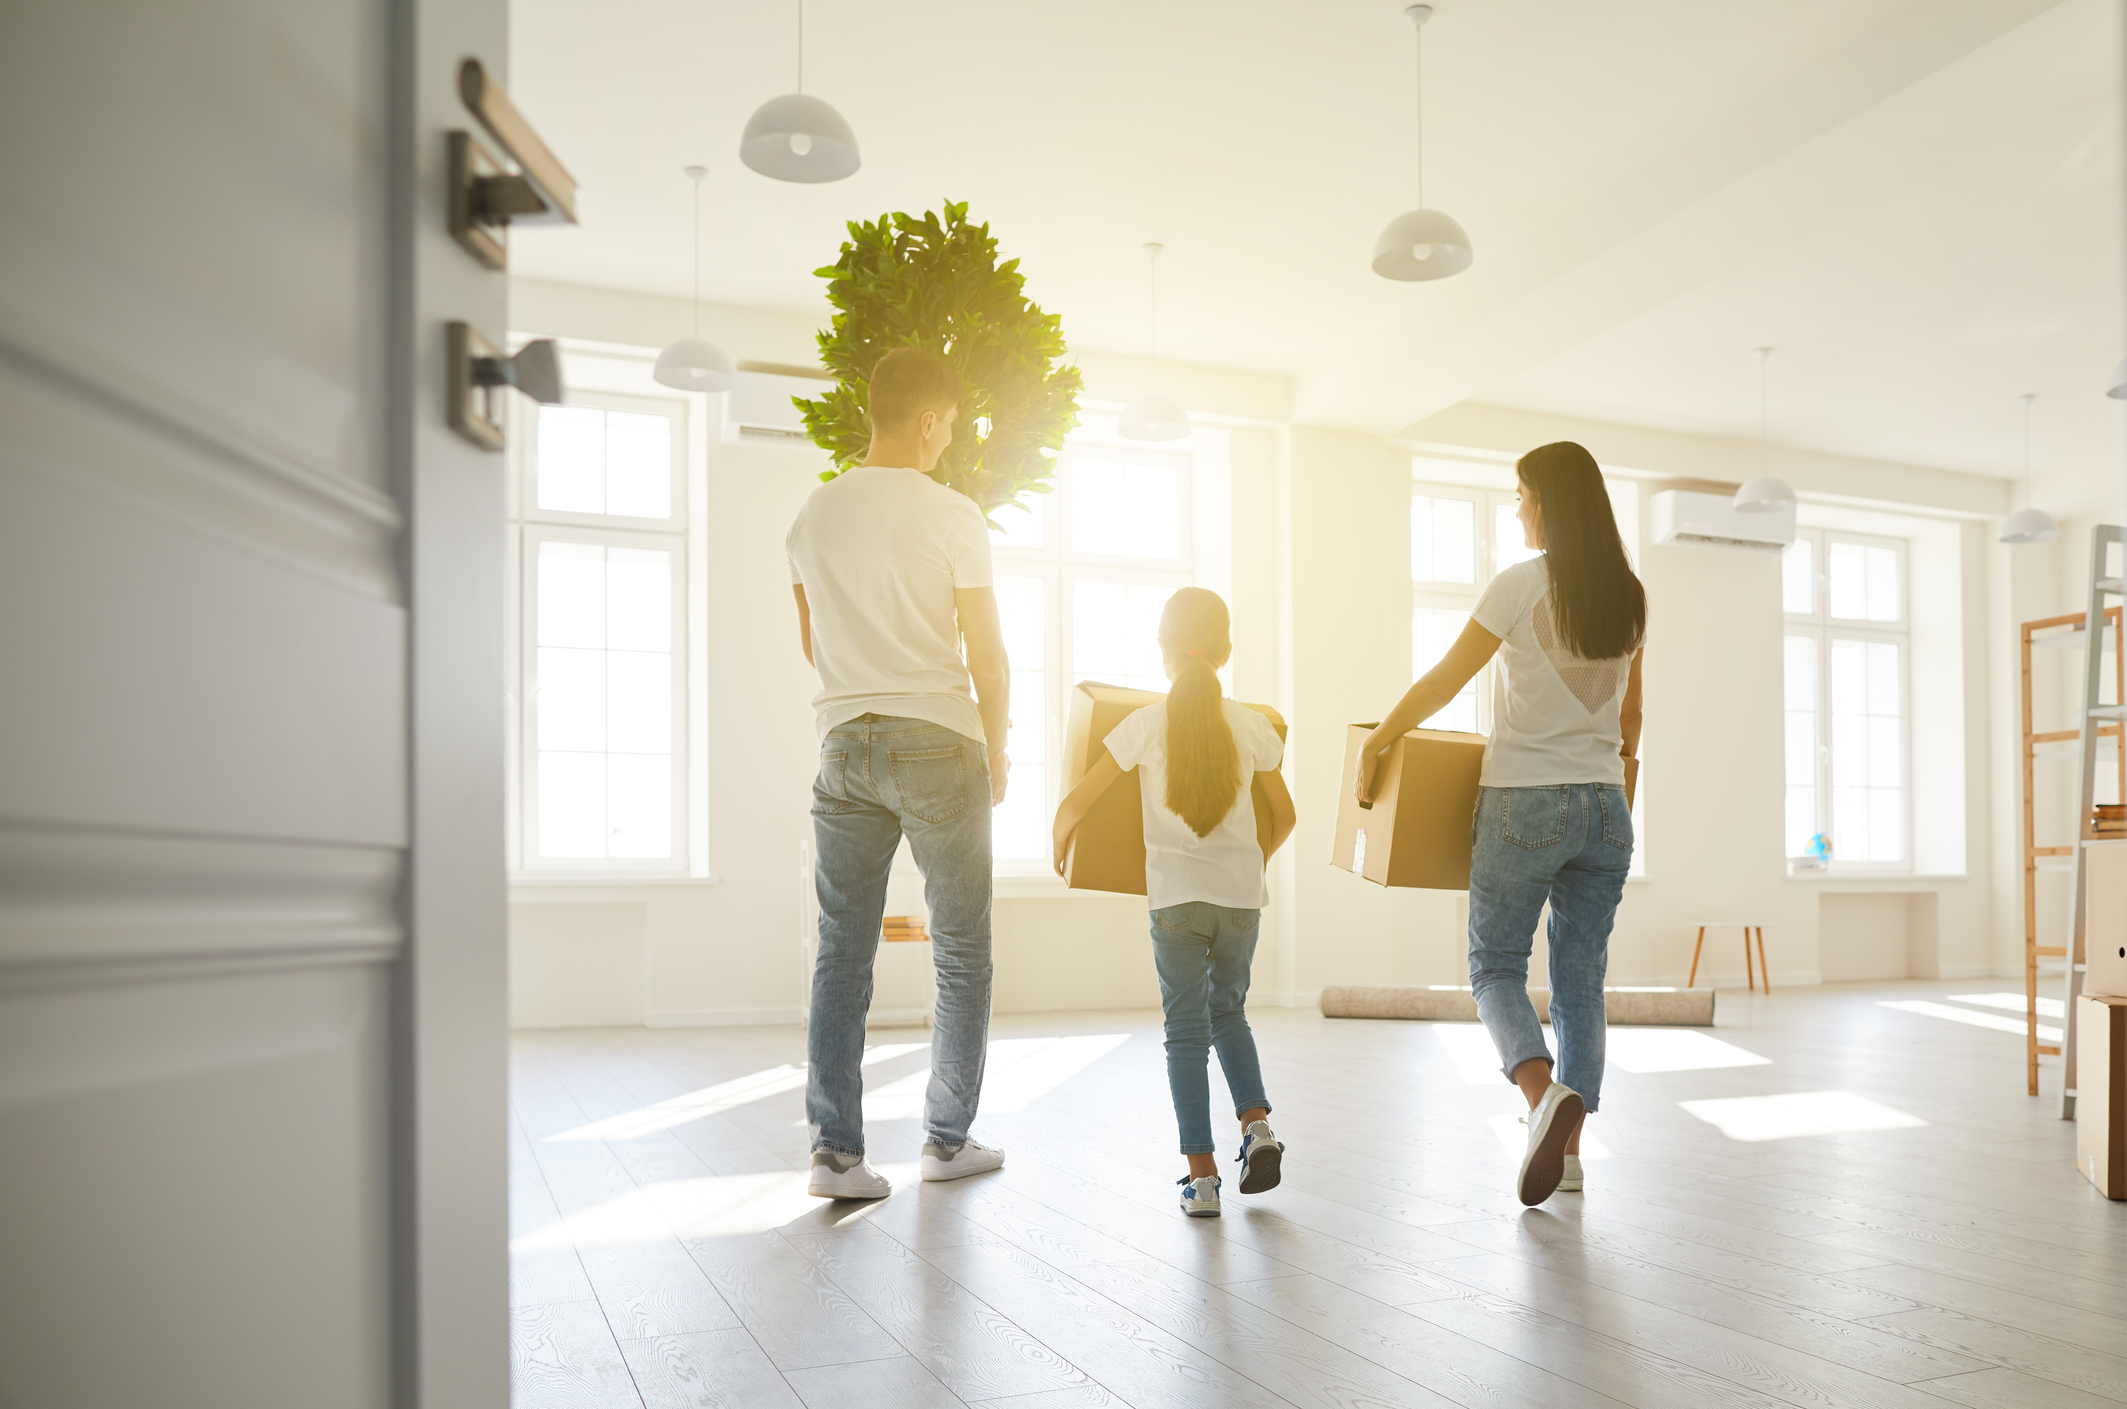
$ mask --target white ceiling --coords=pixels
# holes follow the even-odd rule
[[[2098,390],[2121,349],[2120,37],[2114,0],[1792,0],[1780,8],[1674,0],[1440,0],[1426,35],[1427,199],[1462,220],[1478,252],[1471,271],[1439,284],[1393,285],[1367,269],[1374,233],[1413,201],[1410,33],[1397,0],[1030,4],[809,0],[804,87],[838,106],[860,134],[866,165],[849,181],[809,187],[767,181],[736,163],[737,136],[753,107],[796,84],[797,1],[513,0],[512,95],[585,186],[582,228],[524,232],[512,251],[517,272],[571,282],[686,295],[691,161],[706,164],[704,297],[826,317],[814,268],[834,260],[846,220],[968,199],[1079,348],[1141,353],[1145,334],[1144,241],[1161,240],[1160,328],[1163,357],[1293,376],[1302,419],[1390,432],[1465,399],[1697,432],[1756,435],[1756,345],[1771,344],[1775,441],[1862,456],[2002,475],[2020,466],[2017,392],[2038,392],[2035,441],[2049,497],[2072,499],[2118,480],[2121,420]]]

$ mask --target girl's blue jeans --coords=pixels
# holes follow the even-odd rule
[[[1150,911],[1150,930],[1163,1001],[1167,1071],[1179,1129],[1181,1154],[1207,1154],[1215,1152],[1209,1110],[1208,1051],[1215,1045],[1236,1116],[1252,1108],[1268,1109],[1256,1046],[1244,1011],[1261,912],[1197,902]]]
[[[1499,1053],[1507,1079],[1522,1062],[1552,1059],[1526,988],[1535,922],[1549,902],[1550,1019],[1560,1052],[1553,1077],[1581,1095],[1589,1113],[1598,1108],[1605,1061],[1606,1023],[1603,990],[1607,964],[1607,947],[1635,843],[1625,790],[1595,783],[1549,787],[1481,788],[1473,822],[1473,857],[1469,904],[1469,974],[1478,1011]]]

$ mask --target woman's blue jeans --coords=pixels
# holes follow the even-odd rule
[[[1215,1045],[1236,1116],[1252,1108],[1268,1109],[1256,1047],[1244,1011],[1261,912],[1196,902],[1150,911],[1151,934],[1164,1011],[1167,1072],[1179,1129],[1181,1154],[1208,1154],[1215,1151],[1209,1111],[1208,1053]]]
[[[1635,844],[1625,790],[1608,785],[1577,784],[1551,787],[1481,788],[1473,823],[1473,855],[1469,905],[1469,972],[1478,1012],[1494,1043],[1509,1081],[1521,1062],[1552,1059],[1526,986],[1536,920],[1549,902],[1550,1021],[1560,1050],[1554,1078],[1580,1094],[1589,1112],[1597,1110],[1605,1061],[1606,1025],[1604,995],[1608,943]]]
[[[925,720],[867,714],[831,729],[823,743],[813,798],[819,928],[811,991],[806,1107],[813,1149],[861,1156],[864,1144],[861,1061],[890,867],[904,833],[924,879],[938,988],[926,1102],[926,1139],[953,1147],[965,1142],[978,1105],[984,1072],[992,983],[992,793],[984,744]]]

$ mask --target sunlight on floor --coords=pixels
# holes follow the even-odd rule
[[[1828,1091],[1771,1096],[1682,1101],[1680,1107],[1697,1118],[1716,1126],[1727,1138],[1748,1143],[1805,1136],[1925,1126],[1927,1122],[1850,1092]]]
[[[1523,1117],[1512,1114],[1500,1114],[1490,1118],[1491,1127],[1505,1152],[1518,1162],[1526,1152],[1528,1131]],[[1590,1160],[1609,1158],[1612,1154],[1591,1131],[1584,1131],[1581,1138],[1580,1158]]]
[[[1608,1029],[1606,1053],[1608,1064],[1638,1074],[1703,1070],[1771,1064],[1772,1060],[1697,1030],[1613,1026]]]
[[[2021,1035],[2028,1031],[2024,1020],[1971,1011],[1923,1000],[1880,1001],[1877,1006]],[[2040,1024],[2037,1030],[2040,1041],[2057,1042],[2061,1039],[2061,1029]],[[2019,996],[2016,1007],[2022,1009],[2022,1000]]]
[[[1103,1034],[1066,1037],[1001,1039],[990,1042],[980,1109],[987,1114],[1005,1114],[1022,1110],[1129,1040],[1129,1034]],[[893,1082],[865,1093],[864,1110],[867,1121],[921,1118],[929,1076],[928,1070],[909,1074]]]
[[[653,1134],[777,1094],[804,1088],[806,1078],[805,1067],[786,1064],[545,1137],[546,1142],[591,1141],[627,1139]],[[925,1049],[928,1043],[882,1044],[866,1049],[861,1062],[866,1066]]]
[[[701,1238],[754,1235],[785,1226],[830,1205],[806,1193],[806,1173],[786,1171],[660,1181],[588,1207],[511,1240],[511,1253],[532,1253],[640,1245],[678,1238]],[[899,1189],[919,1182],[919,1165],[911,1163],[873,1165]]]
[[[2019,993],[1992,993],[1984,994],[1950,995],[1949,1001],[2003,1010],[2019,1014],[2026,1013],[2026,997]],[[2041,1017],[2061,1018],[2064,1012],[2062,1001],[2056,998],[2037,997],[2036,1010]]]
[[[1606,1054],[1608,1064],[1624,1071],[1641,1074],[1703,1070],[1770,1064],[1769,1059],[1695,1029],[1614,1027],[1608,1028]],[[1463,1080],[1475,1086],[1502,1082],[1498,1054],[1486,1030],[1479,1024],[1433,1024],[1434,1036],[1455,1064]]]

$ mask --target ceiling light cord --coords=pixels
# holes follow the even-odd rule
[[[2026,508],[2030,508],[2035,501],[2035,486],[2032,476],[2031,443],[2031,409],[2036,395],[2032,393],[2021,394],[2023,414],[2023,453]]]
[[[693,213],[692,336],[699,340],[700,334],[699,302],[700,268],[700,211],[702,184],[707,172],[705,167],[689,166],[685,172],[693,183]]]
[[[1760,475],[1769,474],[1769,410],[1767,366],[1772,349],[1768,347],[1755,348],[1760,364],[1761,419],[1760,434]]]
[[[1417,204],[1422,210],[1425,206],[1424,193],[1422,71],[1422,44],[1423,24],[1413,25],[1414,41],[1414,126],[1417,140],[1416,151]]]
[[[803,0],[797,0],[797,91],[800,95],[804,92],[803,73],[804,7]]]
[[[1158,384],[1158,365],[1156,273],[1156,261],[1164,246],[1157,243],[1149,243],[1144,247],[1148,257],[1148,335],[1149,359],[1152,365],[1151,382],[1156,392]]]

